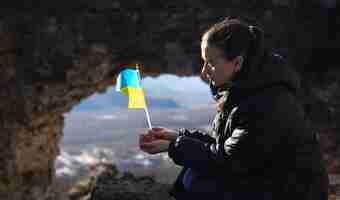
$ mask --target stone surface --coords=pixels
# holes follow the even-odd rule
[[[302,76],[304,92],[301,96],[314,129],[320,133],[327,162],[329,173],[338,173],[340,166],[339,156],[340,148],[339,132],[340,128],[339,93],[340,73],[337,62],[340,43],[338,5],[324,1],[247,1],[243,0],[221,1],[192,0],[159,2],[144,0],[135,1],[129,0],[99,0],[95,1],[83,0],[68,1],[64,0],[29,0],[23,1],[13,0],[3,2],[0,11],[0,169],[0,199],[23,200],[41,200],[62,198],[56,195],[54,161],[59,152],[58,144],[62,135],[64,121],[63,114],[69,111],[83,99],[112,84],[112,80],[121,68],[122,64],[140,62],[143,75],[155,76],[160,73],[174,73],[178,75],[198,74],[201,66],[199,43],[202,32],[213,23],[230,14],[242,14],[258,20],[258,24],[264,27],[266,31],[267,46],[286,56]]]
[[[164,184],[156,182],[153,178],[145,176],[146,177],[136,177],[132,174],[128,172],[120,173],[116,174],[116,168],[113,166],[97,166],[94,170],[98,172],[93,176],[93,181],[92,185],[93,189],[85,195],[81,196],[89,196],[91,200],[160,200],[158,199],[171,200],[172,198],[168,192],[171,186],[171,185]],[[87,184],[88,186],[92,184]]]

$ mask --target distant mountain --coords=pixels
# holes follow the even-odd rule
[[[122,108],[127,107],[128,100],[127,97],[122,94],[119,93],[112,90],[108,90],[106,93],[102,94],[98,93],[84,100],[72,110],[75,111],[96,111],[105,110],[109,108],[116,107],[120,107]],[[147,104],[150,108],[176,108],[180,107],[178,103],[174,102],[176,101],[172,99],[162,98],[155,98],[146,96],[146,100]]]
[[[165,74],[167,75],[162,75],[157,78],[146,77],[143,81],[143,86],[147,104],[151,108],[177,108],[182,107],[191,108],[199,105],[212,104],[212,99],[208,85],[202,81],[199,77],[186,77],[186,78]],[[108,88],[105,93],[97,93],[82,101],[79,105],[74,108],[74,111],[95,111],[106,110],[113,107],[127,108],[127,96],[115,91],[115,86],[112,87]]]

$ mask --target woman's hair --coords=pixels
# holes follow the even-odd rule
[[[253,58],[257,57],[262,52],[263,46],[263,40],[264,34],[262,30],[257,26],[251,25],[243,20],[239,18],[230,18],[228,17],[223,20],[211,26],[208,30],[204,32],[202,40],[207,40],[208,45],[213,45],[223,51],[225,57],[229,60],[241,55],[244,57],[244,65],[248,65],[252,64]]]
[[[239,18],[232,18],[228,17],[212,26],[204,33],[201,41],[206,40],[208,45],[212,45],[220,49],[223,53],[226,59],[229,60],[233,59],[238,56],[243,56],[244,60],[241,70],[233,76],[234,81],[239,75],[241,71],[243,75],[248,74],[251,69],[251,65],[255,65],[259,57],[263,54],[264,46],[263,42],[264,34],[262,30],[257,26],[251,25],[245,21]],[[227,98],[224,97],[220,99],[222,101]]]

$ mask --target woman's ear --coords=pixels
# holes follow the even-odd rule
[[[239,55],[241,56],[237,56],[235,59],[235,72],[237,72],[241,70],[244,59],[243,56]]]

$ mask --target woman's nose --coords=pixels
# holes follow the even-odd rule
[[[210,81],[209,80],[211,76],[210,75],[211,69],[210,71],[210,67],[206,62],[203,66],[203,67],[201,71],[201,78],[206,81]]]
[[[201,77],[203,80],[208,81],[209,77],[207,70],[207,66],[208,65],[204,64],[201,71]]]

